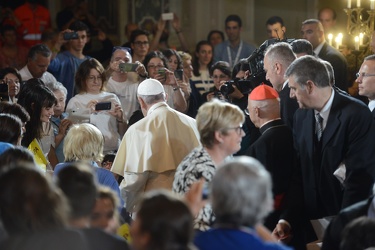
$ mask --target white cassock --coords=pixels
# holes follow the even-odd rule
[[[133,212],[137,211],[136,206],[141,195],[146,191],[159,188],[165,188],[171,190],[175,171],[180,162],[196,147],[200,145],[197,127],[194,119],[171,108],[164,102],[160,102],[153,105],[148,111],[147,116],[130,127],[125,134],[118,151],[112,167],[111,171],[124,177],[124,179],[120,185],[120,189],[128,212]]]

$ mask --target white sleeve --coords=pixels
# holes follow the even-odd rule
[[[149,174],[148,172],[138,173],[133,173],[125,172],[124,174],[124,178],[120,184],[120,188],[121,196],[124,201],[126,209],[129,212],[134,212],[138,210],[136,206],[144,192],[146,183],[147,183],[148,178]]]

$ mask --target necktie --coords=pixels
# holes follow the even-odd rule
[[[315,128],[315,132],[318,140],[319,142],[322,136],[323,128],[323,120],[322,115],[321,117],[319,113],[316,113],[315,115],[316,123]]]

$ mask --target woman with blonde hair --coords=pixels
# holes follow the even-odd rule
[[[73,162],[81,161],[89,163],[94,169],[98,179],[98,182],[103,185],[109,187],[117,193],[119,198],[121,199],[119,188],[118,184],[114,177],[112,173],[106,169],[98,167],[103,157],[104,138],[101,132],[98,128],[91,124],[87,123],[83,123],[74,125],[70,128],[65,138],[63,151],[65,158],[65,162],[57,164],[54,171],[54,177],[64,168],[69,165]]]
[[[240,150],[242,138],[245,134],[242,128],[245,118],[243,112],[236,106],[232,104],[220,101],[215,99],[202,105],[199,109],[196,120],[202,146],[196,148],[188,155],[184,159],[177,168],[173,184],[173,191],[182,194],[186,193],[190,188],[191,184],[203,177],[209,184],[216,171],[217,166],[223,163],[228,156],[230,156]],[[199,213],[195,221],[195,229],[202,231],[207,230],[214,219],[211,206],[207,204]]]

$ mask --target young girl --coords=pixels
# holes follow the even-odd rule
[[[19,95],[18,103],[26,109],[30,116],[30,121],[25,125],[26,131],[22,140],[22,145],[29,148],[32,148],[34,155],[38,155],[39,148],[44,154],[39,158],[45,157],[47,170],[51,170],[57,163],[54,147],[55,147],[53,129],[50,123],[50,118],[54,113],[53,109],[56,103],[56,99],[54,95],[44,84],[41,80],[33,78],[26,82],[22,88]]]

